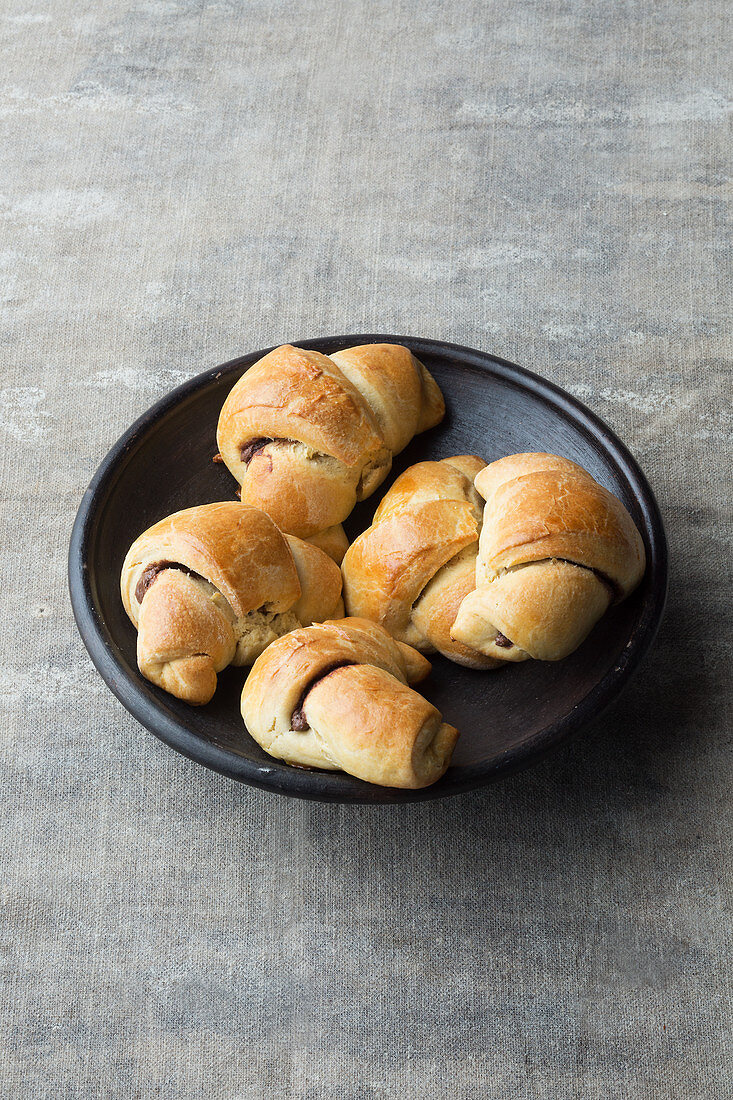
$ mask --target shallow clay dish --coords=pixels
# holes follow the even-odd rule
[[[462,733],[448,774],[434,786],[414,792],[375,787],[340,773],[297,769],[268,757],[244,730],[238,704],[246,670],[229,668],[221,675],[214,701],[202,708],[191,708],[145,681],[136,668],[136,633],[125,615],[118,590],[122,560],[132,540],[153,522],[180,508],[234,497],[235,483],[223,465],[212,463],[219,410],[233,383],[265,350],[259,350],[204,373],[181,386],[153,406],[118,441],[101,464],[83,498],[72,533],[69,558],[70,593],[77,624],[97,670],[127,709],[154,734],[185,755],[234,779],[285,794],[326,801],[361,802],[399,802],[441,797],[474,788],[529,764],[592,721],[621,690],[650,646],[662,615],[667,583],[666,541],[657,505],[644,476],[627,449],[599,419],[568,394],[529,372],[479,351],[434,341],[390,335],[353,335],[292,342],[327,353],[346,346],[372,342],[397,342],[410,347],[434,375],[446,398],[447,416],[440,426],[416,438],[395,462],[390,478],[369,500],[357,507],[345,525],[351,539],[368,525],[382,495],[400,472],[417,461],[475,452],[490,461],[509,453],[542,450],[573,458],[625,502],[644,537],[649,565],[642,584],[629,600],[610,610],[575,654],[560,663],[527,662],[488,673],[468,670],[435,655],[432,675],[420,689]]]

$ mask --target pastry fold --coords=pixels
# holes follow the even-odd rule
[[[265,513],[238,502],[220,502],[187,509],[166,517],[139,536],[128,551],[121,573],[121,595],[127,613],[138,631],[137,654],[139,669],[147,679],[183,700],[198,705],[208,702],[214,693],[218,674],[230,664],[248,665],[276,638],[295,628],[342,613],[341,578],[337,564],[320,549],[293,536],[283,534]]]
[[[352,617],[299,629],[273,643],[254,663],[242,693],[242,717],[252,737],[271,755],[292,764],[346,772],[371,783],[408,789],[424,787],[436,781],[446,770],[458,736],[457,729],[443,722],[439,711],[409,686],[427,676],[431,664],[417,651],[394,639],[376,623]]]
[[[287,345],[276,348],[250,367],[231,390],[221,410],[217,433],[218,448],[225,463],[241,487],[241,501],[265,510],[282,529],[306,539],[342,522],[358,501],[367,497],[381,484],[391,468],[392,456],[402,450],[416,433],[438,424],[446,411],[441,393],[432,376],[405,346],[388,344],[374,344],[345,349],[329,356]]]
[[[474,454],[415,464],[398,477],[377,508],[372,525],[353,542],[343,559],[344,597],[348,614],[368,618],[384,626],[394,637],[427,653],[438,651],[457,663],[474,668],[492,668],[498,662],[450,635],[461,602],[474,590],[479,533],[482,520],[482,501],[472,482],[486,463]]]
[[[499,660],[560,660],[576,649],[612,603],[625,599],[639,584],[645,569],[645,552],[641,537],[624,505],[581,467],[568,459],[544,453],[510,455],[489,465],[478,474],[474,484],[486,502],[476,567],[476,587],[462,602],[451,633],[455,639]]]

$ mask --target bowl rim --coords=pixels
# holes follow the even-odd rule
[[[198,374],[167,393],[146,410],[113,444],[94,474],[80,502],[71,535],[68,557],[68,586],[76,624],[95,667],[121,704],[150,732],[192,760],[240,782],[287,795],[326,802],[391,804],[447,797],[474,789],[531,765],[594,721],[620,693],[653,643],[663,615],[668,585],[668,547],[662,519],[653,491],[629,449],[601,419],[576,398],[552,382],[516,364],[478,349],[427,338],[388,334],[353,334],[312,338],[291,342],[305,349],[336,351],[340,348],[369,343],[402,343],[417,355],[435,353],[460,360],[462,366],[490,374],[549,403],[606,452],[626,482],[644,521],[643,535],[647,554],[647,594],[632,633],[618,660],[569,713],[488,762],[463,768],[460,780],[449,772],[435,785],[415,791],[377,787],[339,772],[306,771],[273,759],[265,766],[201,738],[160,705],[152,685],[137,684],[118,660],[92,595],[88,564],[90,543],[96,517],[138,443],[168,412],[207,385],[250,366],[273,348],[247,353]]]

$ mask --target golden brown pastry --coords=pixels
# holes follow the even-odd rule
[[[339,524],[328,528],[309,537],[306,541],[320,549],[335,561],[338,566],[342,561],[349,544],[343,525]]]
[[[428,661],[412,648],[397,641],[375,623],[357,618],[346,618],[297,630],[273,643],[254,663],[242,693],[242,714],[249,733],[272,756],[300,766],[342,770],[368,782],[400,788],[422,788],[436,781],[446,771],[458,734],[455,728],[444,723],[438,710],[407,685],[423,679],[431,669]]]
[[[124,607],[138,631],[137,653],[139,669],[146,678],[177,697],[194,704],[208,703],[216,688],[217,674],[230,664],[249,665],[276,637],[305,624],[343,613],[340,572],[336,564],[318,548],[291,536],[283,535],[268,516],[257,509],[232,501],[190,508],[167,517],[143,533],[130,548],[122,568],[121,591]]]
[[[393,454],[399,453],[415,435],[438,423],[445,413],[443,398],[432,376],[407,348],[400,345],[376,344],[346,349],[328,356],[286,345],[273,350],[246,371],[229,394],[220,413],[217,436],[221,456],[241,487],[241,501],[265,510],[283,530],[306,538],[342,522],[357,502],[369,496],[389,474]]]
[[[577,648],[610,605],[627,597],[638,586],[646,566],[642,539],[623,504],[581,467],[567,459],[542,453],[512,455],[490,464],[476,476],[475,485],[486,502],[476,570],[476,588],[462,602],[451,634],[455,639],[499,660],[517,661],[527,659],[560,660]]]
[[[451,629],[462,600],[474,589],[478,540],[482,517],[482,502],[472,480],[485,465],[483,459],[470,455],[417,463],[400,475],[378,506],[371,526],[354,541],[343,560],[344,596],[347,614],[365,617],[381,624],[396,638],[425,652],[437,651],[460,664],[475,668],[494,668],[499,662],[451,637]]]

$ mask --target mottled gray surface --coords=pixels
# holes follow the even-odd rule
[[[729,607],[730,531],[721,505],[731,485],[730,377],[726,363],[726,158],[730,152],[726,0],[531,0],[515,2],[224,0],[4,0],[0,5],[0,489],[2,800],[0,871],[6,1033],[0,1044],[2,1097],[332,1098],[720,1100],[729,1097],[731,904]],[[97,463],[124,428],[171,385],[240,352],[288,339],[348,331],[406,332],[474,345],[516,360],[582,396],[627,440],[651,478],[668,524],[673,566],[670,606],[657,648],[624,698],[589,735],[531,772],[457,800],[401,807],[331,807],[284,800],[222,780],[159,744],[125,713],[94,672],[74,628],[65,588],[65,553],[74,512]]]

